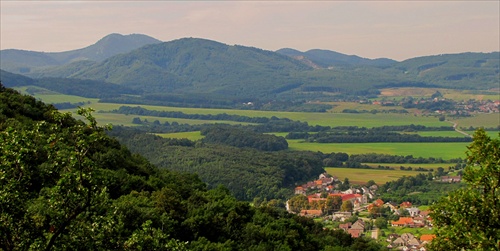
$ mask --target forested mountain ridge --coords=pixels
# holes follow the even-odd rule
[[[384,68],[390,67],[398,62],[391,59],[384,58],[374,59],[370,59],[364,58],[354,55],[348,55],[333,51],[328,50],[314,49],[303,52],[296,50],[288,48],[284,48],[276,51],[277,53],[289,56],[296,59],[300,61],[309,60],[314,64],[321,68],[336,67],[349,67],[370,66],[374,66]]]
[[[399,62],[388,59],[368,59],[353,55],[347,55],[332,51],[315,49],[305,52],[289,49],[282,49],[276,52],[238,45],[228,45],[215,41],[197,38],[184,38],[166,42],[149,44],[128,52],[110,57],[100,62],[85,60],[80,60],[66,64],[54,66],[54,58],[42,53],[37,54],[37,65],[49,64],[50,67],[38,67],[36,71],[28,70],[21,73],[32,78],[82,79],[121,85],[136,96],[129,96],[130,92],[102,100],[106,102],[183,106],[255,109],[267,109],[279,106],[280,101],[290,107],[310,101],[325,101],[367,98],[372,98],[380,93],[380,89],[390,87],[425,87],[476,90],[486,90],[498,88],[500,73],[500,65],[499,52],[447,54],[414,58]],[[29,61],[27,57],[20,56],[15,58],[20,62]],[[3,64],[9,62],[4,55],[6,51],[1,51]],[[98,42],[104,44],[118,34]],[[43,86],[51,91],[52,86]],[[249,107],[242,104],[253,104]],[[19,68],[13,73],[19,73]]]
[[[73,119],[69,113],[63,114],[29,96],[22,95],[0,84],[0,221],[0,249],[9,250],[215,250],[382,250],[382,246],[366,238],[353,238],[341,230],[326,230],[313,220],[300,217],[270,206],[252,207],[246,202],[237,201],[223,186],[210,191],[195,175],[157,169],[141,156],[133,155],[116,141],[105,134],[106,129],[97,125],[89,110],[80,110],[79,114],[87,119],[86,123]]]
[[[160,43],[161,41],[145,35],[139,34],[122,35],[116,33],[105,36],[94,44],[83,48],[69,51],[59,52],[40,52],[12,49],[0,50],[0,68],[14,73],[28,74],[31,72],[36,72],[38,67],[46,68],[50,66],[57,66],[84,60],[95,61],[99,62],[117,54],[128,52],[148,44]]]

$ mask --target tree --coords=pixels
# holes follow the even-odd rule
[[[328,196],[328,197],[325,203],[325,211],[327,214],[332,213],[339,210],[342,204],[342,198],[339,196]]]
[[[18,248],[25,249],[27,244],[32,248],[50,250],[57,244],[63,243],[66,248],[73,249],[76,242],[84,242],[91,245],[90,240],[84,237],[94,230],[93,224],[111,224],[112,220],[102,214],[104,208],[109,207],[107,190],[99,178],[95,162],[91,157],[102,144],[106,144],[108,139],[104,133],[105,128],[98,127],[95,119],[91,115],[92,109],[78,109],[78,114],[86,118],[90,124],[78,123],[71,127],[63,127],[71,118],[71,113],[62,114],[52,110],[50,117],[55,123],[38,122],[34,124],[32,128],[16,129],[10,128],[5,132],[0,133],[0,177],[2,190],[0,190],[0,206],[1,212],[0,219],[3,223],[0,231],[5,246],[0,245],[1,249],[9,250]],[[29,243],[26,238],[34,242]],[[92,245],[86,248],[93,249]]]
[[[483,129],[479,129],[474,133],[473,142],[468,146],[467,159],[467,165],[464,173],[463,180],[467,183],[467,187],[450,193],[449,195],[443,198],[431,208],[433,212],[431,215],[436,229],[436,238],[432,241],[430,246],[432,250],[497,250],[500,246],[500,137],[493,139],[487,136]]]
[[[308,198],[304,195],[294,195],[288,202],[289,208],[292,212],[299,213],[300,213],[301,210],[306,209],[309,205]]]
[[[386,219],[383,217],[378,217],[375,221],[374,225],[378,228],[380,229],[384,229],[387,228],[388,224],[387,219]]]
[[[343,202],[341,206],[341,211],[348,212],[352,212],[353,210],[353,203],[349,200],[347,200]]]

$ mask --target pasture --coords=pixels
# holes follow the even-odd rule
[[[304,142],[301,140],[287,140],[289,145],[289,150],[319,151],[324,153],[341,152],[348,153],[349,155],[356,154],[375,153],[380,154],[399,155],[403,156],[412,155],[415,157],[421,157],[426,158],[431,157],[440,158],[447,160],[457,158],[464,158],[466,157],[465,153],[469,144],[468,142],[461,142],[443,143],[439,142],[435,143],[316,143]]]
[[[493,128],[498,128],[500,125],[500,114],[498,113],[489,113],[485,114],[478,114],[472,117],[468,117],[455,119],[450,119],[450,121],[458,124],[458,128],[463,128],[467,129],[472,126],[472,127],[476,128],[480,127]]]
[[[365,169],[349,168],[343,168],[327,167],[325,169],[327,173],[333,176],[337,177],[342,181],[346,178],[348,178],[350,183],[355,184],[366,184],[370,180],[374,180],[376,184],[381,185],[387,182],[391,181],[396,180],[404,176],[415,176],[420,173],[427,173],[425,172],[394,170]]]
[[[180,139],[184,138],[189,140],[194,141],[202,139],[203,137],[199,131],[195,132],[188,132],[170,133],[157,133],[156,135],[160,136],[164,138],[175,138]]]
[[[499,100],[499,94],[491,91],[481,91],[459,90],[452,89],[434,88],[425,88],[405,87],[400,88],[390,88],[380,89],[381,93],[378,97],[394,99],[398,100],[404,97],[423,98],[430,98],[437,90],[442,94],[444,98],[451,99],[456,101],[460,101],[473,99],[478,100]]]
[[[221,123],[233,125],[239,124],[244,125],[252,124],[251,123],[237,122],[233,121],[213,120],[202,120],[190,119],[172,118],[149,116],[137,115],[129,114],[131,115],[111,113],[105,113],[97,112],[93,114],[97,121],[101,124],[108,124],[108,123],[116,125],[133,126],[137,126],[134,124],[132,124],[132,118],[139,117],[142,121],[146,120],[149,122],[153,122],[157,120],[161,123],[170,122],[168,123],[176,122],[180,124],[198,125],[203,124],[223,124]]]

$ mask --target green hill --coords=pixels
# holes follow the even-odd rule
[[[110,57],[121,53],[125,53],[148,44],[160,43],[161,41],[145,35],[137,34],[123,35],[114,33],[106,36],[94,44],[84,48],[62,52],[41,52],[10,49],[0,51],[0,68],[7,71],[35,76],[37,72],[47,70],[53,67],[63,65],[74,62],[83,60],[98,61],[102,61]]]
[[[257,109],[282,109],[277,107],[296,107],[309,101],[327,101],[376,97],[380,88],[395,87],[420,87],[447,88],[471,90],[486,90],[498,88],[500,75],[499,52],[485,53],[466,53],[419,57],[399,62],[388,59],[368,59],[353,55],[347,55],[331,51],[317,49],[304,52],[291,49],[282,49],[277,52],[268,51],[256,48],[236,45],[232,46],[210,40],[194,38],[185,38],[167,42],[149,44],[128,52],[116,55],[99,62],[88,60],[80,60],[57,66],[40,66],[22,74],[36,78],[45,78],[60,79],[65,78],[91,80],[119,85],[128,91],[121,94],[134,94],[134,96],[120,95],[118,87],[112,97],[102,101],[111,102],[163,105]],[[94,52],[99,48],[109,48],[109,44],[121,44],[116,41],[125,38],[115,34],[107,37],[90,47]],[[53,64],[46,54],[36,54],[38,58],[38,65]],[[44,80],[44,88],[51,89],[50,82]],[[57,54],[62,58],[73,57],[68,54]],[[20,56],[19,63],[28,59]],[[244,106],[250,102],[252,107]]]
[[[310,62],[318,67],[324,68],[335,67],[348,67],[371,66],[381,67],[384,68],[389,67],[397,63],[397,61],[390,59],[385,58],[375,59],[370,59],[364,58],[354,55],[348,55],[332,51],[326,50],[315,49],[303,52],[288,48],[284,48],[275,52],[286,55],[301,61],[306,62]]]

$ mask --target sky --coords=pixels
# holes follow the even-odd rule
[[[169,41],[186,37],[205,38],[231,45],[237,44],[275,51],[281,48],[291,48],[299,50],[322,49],[369,58],[389,58],[400,61],[415,57],[448,53],[500,51],[500,0],[482,1],[421,1],[417,0],[399,1],[210,1],[97,1],[30,1],[0,0],[0,49],[18,49],[49,52],[55,52],[79,49],[93,44],[110,33],[131,34],[144,34],[163,41]]]

